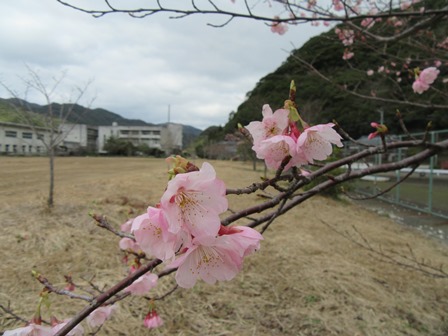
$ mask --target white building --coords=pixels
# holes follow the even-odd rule
[[[91,153],[96,153],[98,150],[98,126],[93,126],[82,124],[65,124],[61,126],[60,130],[62,133],[63,142],[62,140],[61,146],[69,153],[75,154],[84,152]]]
[[[42,127],[35,127],[34,129],[27,125],[7,122],[0,122],[0,153],[4,154],[27,155],[46,154],[46,148],[42,140],[49,144],[50,141],[50,130]]]
[[[174,150],[182,149],[182,125],[170,123],[165,125],[160,126],[156,125],[152,126],[122,126],[115,123],[111,126],[98,126],[98,153],[106,153],[104,146],[108,139],[112,137],[129,141],[136,146],[142,144],[146,144],[150,148],[156,148],[162,150],[169,155]]]
[[[178,152],[182,150],[183,133],[183,125],[171,123],[159,126],[121,126],[114,122],[112,126],[92,126],[81,124],[65,124],[60,127],[61,134],[59,136],[62,140],[58,147],[58,154],[79,154],[85,152],[106,153],[104,146],[107,141],[110,137],[114,137],[127,140],[137,146],[141,144],[146,144],[150,148],[157,148],[169,155]],[[5,122],[0,122],[0,154],[29,155],[46,154],[46,149],[41,139],[44,139],[46,143],[50,143],[50,131],[42,127],[36,127],[35,131],[27,125]]]

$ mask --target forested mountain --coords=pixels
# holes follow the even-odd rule
[[[153,125],[153,124],[145,122],[141,120],[133,119],[127,119],[117,114],[101,108],[91,109],[80,105],[74,104],[72,113],[68,116],[68,122],[97,126],[102,125],[112,125],[113,122],[117,122],[119,125],[130,126]],[[40,105],[19,100],[14,98],[6,99],[0,98],[0,108],[3,112],[0,116],[2,121],[20,122],[17,114],[12,111],[11,104],[18,106],[29,106],[29,110],[39,114],[48,114],[48,105]],[[59,117],[59,111],[63,111],[63,115],[66,114],[71,105],[62,105],[54,102],[52,105],[55,117]],[[6,120],[6,118],[11,119],[13,120]]]
[[[435,90],[440,90],[439,94],[433,89],[418,95],[411,90],[414,77],[413,69],[424,64],[432,67],[436,58],[447,59],[447,52],[438,55],[433,46],[426,42],[424,34],[417,37],[408,37],[381,49],[375,44],[358,44],[353,47],[355,56],[348,61],[343,60],[344,47],[333,30],[312,38],[299,49],[295,50],[278,69],[259,80],[253,90],[247,94],[247,98],[229,118],[223,133],[233,133],[237,128],[238,123],[245,125],[254,120],[261,120],[262,116],[261,112],[263,104],[269,104],[274,110],[283,106],[284,100],[288,98],[290,81],[294,79],[297,87],[297,104],[304,119],[313,124],[330,122],[334,119],[355,138],[371,132],[370,121],[380,121],[380,110],[384,111],[384,119],[391,132],[399,132],[399,127],[396,118],[396,109],[400,110],[410,131],[419,131],[424,130],[428,121],[432,121],[433,129],[448,129],[448,110],[400,104],[399,101],[420,102],[434,104],[448,105],[448,83],[443,83],[442,79],[448,77],[447,64],[441,65],[439,78],[434,85]],[[361,98],[347,92],[344,88],[355,91],[360,94],[398,100],[393,103],[372,100]],[[445,37],[448,30],[448,22],[439,25],[435,31]],[[299,60],[300,59],[310,64],[329,80],[325,80]],[[373,76],[367,76],[368,69],[376,70]],[[380,66],[384,66],[384,72],[376,71]],[[384,55],[394,55],[392,60]],[[426,50],[420,46],[428,44]],[[405,59],[411,56],[412,62]]]

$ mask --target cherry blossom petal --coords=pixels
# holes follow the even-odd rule
[[[50,336],[54,335],[51,328],[49,327],[43,326],[39,324],[30,323],[30,324],[24,327],[15,329],[13,330],[6,330],[3,334],[3,336]]]
[[[139,246],[148,256],[153,256],[162,260],[173,258],[176,252],[180,247],[183,242],[183,235],[179,234],[174,234],[168,231],[168,224],[164,215],[164,213],[161,209],[149,207],[148,212],[135,218],[132,228],[132,231]]]
[[[332,144],[342,147],[343,146],[341,141],[342,137],[332,128],[335,125],[332,123],[313,126],[308,128],[299,136],[297,143],[298,151],[301,151],[307,160],[311,163],[315,160],[325,160],[332,152]]]
[[[84,328],[81,326],[83,325],[77,324],[69,333],[68,331],[67,336],[80,336],[84,335]],[[56,334],[59,331],[69,322],[70,322],[70,319],[66,320],[64,320],[64,321],[57,324],[52,327],[52,335]]]
[[[108,319],[109,319],[112,313],[116,310],[116,306],[114,305],[110,305],[112,306],[103,306],[99,307],[87,316],[86,320],[87,322],[92,328],[100,326]]]
[[[123,291],[128,292],[129,292],[135,295],[143,295],[148,294],[149,291],[156,286],[158,281],[158,277],[156,274],[150,273],[146,273],[140,277],[136,280]]]
[[[176,177],[169,182],[166,190],[161,199],[161,206],[166,216],[169,226],[167,230],[175,234],[183,230],[188,232],[195,236],[208,235],[212,236],[216,235],[219,230],[220,224],[219,214],[227,210],[228,204],[226,196],[226,190],[224,182],[216,178],[216,174],[212,166],[208,163],[204,163],[201,168],[200,171],[176,175]]]

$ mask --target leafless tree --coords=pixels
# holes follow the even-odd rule
[[[22,96],[15,91],[3,82],[0,83],[13,98],[11,105],[14,111],[18,116],[22,123],[31,129],[35,137],[41,140],[45,148],[49,161],[49,191],[47,201],[48,208],[54,207],[54,194],[55,184],[54,173],[55,159],[58,147],[63,141],[75,124],[69,123],[69,119],[73,116],[75,107],[85,95],[91,83],[91,80],[81,87],[76,87],[74,96],[68,103],[56,105],[53,100],[56,93],[66,77],[66,72],[61,73],[58,77],[54,77],[51,84],[46,84],[38,72],[27,66],[28,77],[21,79],[25,87],[24,93]],[[39,116],[31,104],[27,101],[30,91],[35,91],[45,100],[46,106],[45,112]],[[42,128],[48,133],[48,137],[41,133]]]

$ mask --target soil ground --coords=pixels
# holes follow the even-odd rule
[[[178,290],[156,303],[158,312],[166,323],[163,327],[150,332],[141,325],[148,310],[148,301],[137,297],[128,298],[118,304],[118,312],[104,326],[97,335],[270,335],[448,335],[448,279],[431,277],[409,267],[416,260],[437,267],[448,264],[448,246],[412,228],[398,224],[385,215],[380,215],[359,205],[322,197],[315,197],[277,219],[265,233],[260,251],[246,259],[243,270],[235,279],[212,286],[201,282],[191,290]],[[160,199],[166,184],[166,165],[163,160],[143,158],[93,158],[65,157],[56,159],[56,206],[50,213],[44,209],[48,186],[48,160],[44,158],[20,158],[0,157],[0,208],[1,230],[0,303],[27,319],[33,316],[41,286],[31,275],[31,269],[40,272],[58,287],[65,287],[64,275],[72,275],[75,283],[86,286],[89,279],[100,289],[107,288],[126,275],[127,266],[122,263],[123,254],[118,249],[118,238],[96,226],[87,214],[92,211],[106,216],[117,227],[129,217],[143,213],[148,205],[153,205]],[[254,172],[250,163],[213,161],[218,176],[225,181],[228,188],[247,186],[260,179],[261,171]],[[70,318],[87,303],[52,294],[52,311],[59,319]],[[261,201],[258,195],[229,196],[230,209],[236,211]],[[11,316],[0,310],[0,331],[20,326]],[[174,287],[174,280],[165,276],[150,296],[157,296]],[[49,320],[47,309],[43,309],[44,319]],[[80,285],[76,292],[83,294]]]

